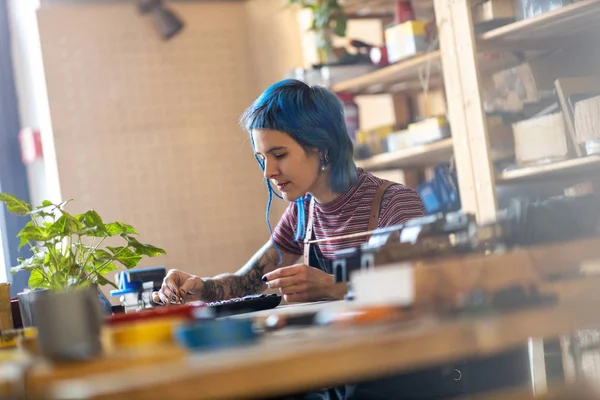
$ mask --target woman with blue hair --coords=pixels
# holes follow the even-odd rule
[[[424,214],[423,205],[417,193],[408,187],[382,180],[355,166],[353,159],[353,146],[345,127],[342,105],[336,96],[324,88],[293,80],[284,80],[269,87],[246,111],[240,121],[250,136],[255,156],[264,173],[268,191],[267,222],[273,195],[291,202],[265,245],[236,273],[204,278],[176,270],[169,271],[159,292],[154,293],[154,302],[168,304],[201,299],[210,302],[259,293],[268,287],[278,289],[289,303],[343,298],[347,289],[344,284],[335,284],[331,264],[336,251],[357,247],[366,240],[365,236],[342,240],[327,241],[309,245],[308,241],[370,231],[375,228],[399,224]],[[471,392],[500,387],[519,381],[525,374],[522,369],[514,367],[515,363],[492,362],[490,368],[478,363],[469,372],[470,379],[456,378],[457,369],[452,366],[403,374],[354,385],[347,385],[305,394],[298,397],[311,400],[406,399],[437,399],[463,395],[467,382]],[[510,372],[504,372],[499,380],[496,373],[499,365],[511,365]],[[487,382],[490,376],[495,376],[494,382]]]
[[[424,214],[422,201],[415,191],[405,186],[382,180],[357,167],[353,160],[353,145],[346,130],[342,104],[335,94],[320,86],[310,86],[300,81],[291,79],[278,82],[266,89],[245,112],[241,119],[242,126],[249,134],[257,162],[263,170],[268,191],[267,222],[273,195],[291,202],[272,233],[270,239],[237,273],[208,278],[203,278],[175,270],[169,271],[160,291],[154,294],[155,301],[166,304],[202,299],[209,302],[255,294],[269,287],[280,290],[287,302],[300,302],[343,298],[347,289],[345,284],[335,284],[331,266],[336,251],[359,246],[367,237],[325,242],[317,246],[307,244],[310,239],[319,239],[368,231],[375,228],[399,224]]]

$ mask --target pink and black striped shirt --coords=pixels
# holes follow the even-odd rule
[[[319,239],[362,232],[367,230],[372,202],[377,190],[385,181],[374,176],[358,167],[358,184],[352,186],[336,200],[326,204],[315,203],[313,220],[314,234],[315,239]],[[377,227],[385,227],[400,224],[410,219],[424,215],[424,208],[420,197],[414,190],[403,185],[399,184],[389,187],[382,199],[379,218]],[[303,255],[303,243],[294,241],[297,219],[297,204],[293,201],[287,208],[273,232],[273,240],[280,248],[289,253]],[[365,241],[364,237],[343,240],[319,243],[319,249],[325,259],[332,260],[336,251],[356,247]],[[309,200],[305,200],[305,213],[308,214]]]

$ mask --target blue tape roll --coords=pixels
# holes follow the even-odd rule
[[[251,320],[235,319],[223,319],[221,320],[203,321],[182,325],[175,330],[175,338],[179,344],[189,349],[197,351],[214,349],[238,346],[251,343],[257,340],[258,336],[253,329],[253,324]]]

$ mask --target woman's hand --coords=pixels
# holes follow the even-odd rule
[[[316,301],[326,299],[341,299],[347,293],[347,285],[335,283],[333,275],[328,274],[321,270],[301,264],[279,268],[263,276],[263,280],[268,284],[269,288],[278,288],[287,302],[305,302]]]
[[[193,275],[175,269],[171,269],[167,274],[163,281],[161,288],[158,292],[153,292],[153,300],[155,303],[167,305],[197,300],[200,300],[204,291],[204,282],[200,277]]]

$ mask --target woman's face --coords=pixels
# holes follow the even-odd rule
[[[317,185],[321,185],[324,177],[320,170],[321,164],[320,156],[317,151],[307,151],[289,135],[280,131],[255,129],[251,132],[254,142],[256,155],[264,161],[264,175],[281,193],[283,198],[288,201],[293,201],[312,191]]]

